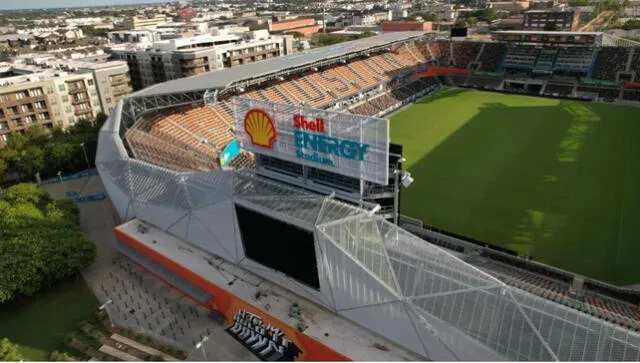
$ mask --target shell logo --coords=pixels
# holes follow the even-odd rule
[[[252,144],[264,148],[272,148],[272,145],[278,135],[273,121],[269,115],[263,110],[254,108],[247,112],[244,119],[244,128],[246,133],[250,136]]]

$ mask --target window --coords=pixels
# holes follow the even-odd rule
[[[37,109],[45,109],[46,107],[46,103],[43,101],[39,101],[35,103],[36,110]]]
[[[25,93],[27,92],[22,91],[21,92],[17,92],[15,95],[16,99],[21,100],[19,99],[24,99],[26,97]]]
[[[90,79],[87,81],[89,86],[93,86],[94,84],[94,83],[93,79]]]
[[[33,97],[39,96],[43,94],[43,93],[41,88],[37,88],[35,89],[31,89],[29,92],[30,96]]]
[[[9,126],[7,122],[0,122],[0,130],[8,130],[9,128]]]
[[[25,120],[27,124],[32,124],[36,123],[36,117],[34,115],[30,115],[26,117]]]
[[[58,87],[59,91],[64,92],[66,89],[64,84],[60,84]]]
[[[20,127],[22,126],[22,122],[19,118],[17,119],[13,119],[12,122],[14,125],[15,126]]]
[[[38,116],[40,120],[48,120],[49,118],[49,113],[47,112],[43,112],[45,113],[40,113]]]
[[[9,96],[6,94],[2,94],[4,95],[0,95],[0,102],[8,102],[9,100]]]
[[[49,94],[53,93],[53,88],[51,87],[47,87],[46,89],[46,93]]]
[[[2,134],[1,136],[0,134],[0,139],[5,142],[7,141],[7,134]]]
[[[111,103],[112,101],[111,97],[106,97],[106,101],[107,103]]]
[[[68,113],[72,112],[72,110],[71,106],[66,106],[65,108],[65,112]]]
[[[67,95],[63,95],[65,96],[62,96],[62,100],[63,102],[67,102],[69,101],[69,97]]]
[[[17,106],[13,106],[7,109],[11,112],[9,113],[17,114],[18,112],[18,108]]]

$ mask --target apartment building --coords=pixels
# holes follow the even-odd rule
[[[70,65],[81,71],[91,72],[93,76],[95,86],[97,91],[100,108],[105,114],[110,114],[120,99],[133,91],[129,74],[129,68],[126,62],[122,61],[112,61],[104,63],[78,62],[72,62]]]
[[[281,36],[270,36],[266,30],[259,30],[240,35],[236,34],[195,36],[190,38],[181,38],[155,42],[148,48],[136,48],[128,46],[114,46],[109,50],[114,57],[127,62],[132,85],[135,90],[141,89],[165,81],[199,74],[288,54],[293,51],[293,41],[291,37]]]
[[[553,9],[551,10],[531,10],[526,12],[524,16],[523,27],[524,30],[541,30],[564,31],[575,31],[578,29],[580,13],[578,10],[568,9]]]
[[[54,126],[65,128],[82,120],[93,120],[100,111],[107,113],[114,108],[117,101],[132,90],[127,72],[128,68],[125,62],[109,62],[101,64],[69,61],[66,70],[61,67],[47,68],[51,63],[36,65],[13,64],[5,63],[0,66],[0,147],[4,146],[9,134],[13,132],[24,132],[27,128],[38,125],[48,129]]]

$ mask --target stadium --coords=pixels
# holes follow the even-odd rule
[[[632,262],[639,249],[630,242],[638,235],[633,222],[639,195],[635,189],[640,171],[632,155],[638,155],[638,109],[633,107],[640,99],[640,49],[632,42],[613,39],[601,33],[496,32],[488,42],[445,39],[420,32],[389,33],[155,85],[122,99],[101,130],[96,163],[103,184],[123,224],[115,228],[118,250],[207,308],[226,330],[262,360],[501,360],[640,360],[640,293],[622,286],[639,282]]]

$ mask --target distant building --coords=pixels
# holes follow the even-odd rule
[[[60,61],[64,63],[29,65],[4,63],[0,65],[0,148],[5,145],[8,135],[15,132],[23,132],[29,127],[38,125],[47,128],[58,126],[65,128],[81,120],[94,120],[99,112],[109,113],[121,97],[131,91],[127,72],[128,68],[125,62],[92,63]]]
[[[559,9],[552,10],[532,10],[528,11],[524,14],[523,27],[524,30],[544,30],[567,31],[575,31],[578,29],[580,12],[572,9],[567,10]]]
[[[241,36],[236,34],[195,36],[190,38],[180,38],[155,42],[144,48],[121,45],[113,46],[108,50],[114,57],[127,62],[130,70],[131,79],[134,89],[141,89],[157,83],[244,64],[288,54],[293,51],[293,41],[291,37],[271,36],[265,29],[246,33]]]
[[[268,21],[268,28],[269,32],[298,32],[306,35],[307,34],[317,33],[321,28],[321,26],[317,25],[314,19],[310,18],[305,18],[301,19],[295,19],[279,21]]]
[[[496,1],[494,2],[489,2],[489,7],[494,8],[500,12],[521,12],[529,8],[531,2],[527,1]]]
[[[160,40],[160,34],[152,30],[124,30],[120,31],[116,31],[107,33],[108,38],[113,44],[134,43],[150,43]]]
[[[405,21],[390,21],[386,22],[383,22],[380,29],[384,32],[409,31],[421,31],[428,32],[432,31],[432,22]]]
[[[128,30],[151,29],[155,29],[158,25],[167,23],[170,19],[168,20],[166,16],[161,14],[158,14],[152,17],[142,17],[134,16],[127,19],[123,22],[123,27]]]
[[[364,13],[357,13],[353,15],[353,19],[352,24],[356,26],[368,25],[372,25],[380,23],[386,21],[391,20],[392,16],[390,11],[388,12]]]

